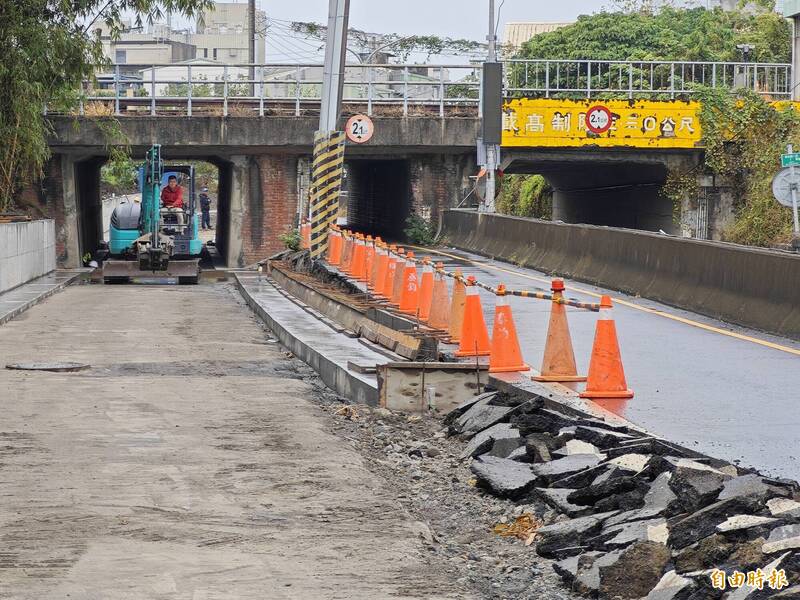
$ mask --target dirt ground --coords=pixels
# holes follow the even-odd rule
[[[59,374],[0,370],[3,417],[0,427],[0,599],[151,599],[328,598],[567,598],[546,563],[537,563],[531,550],[518,541],[500,538],[489,531],[493,523],[537,507],[519,507],[490,498],[472,488],[468,469],[455,458],[461,444],[444,438],[436,419],[417,420],[359,407],[355,415],[321,385],[312,370],[283,351],[256,320],[230,285],[193,286],[74,286],[0,328],[0,365],[18,361],[66,360],[90,363],[89,371]]]

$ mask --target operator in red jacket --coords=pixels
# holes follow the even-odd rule
[[[161,199],[162,207],[167,208],[176,208],[181,209],[183,206],[183,192],[182,187],[178,185],[176,176],[170,175],[168,179],[168,186],[162,189],[161,194]]]

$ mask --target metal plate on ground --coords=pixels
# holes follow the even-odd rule
[[[5,365],[7,369],[20,370],[62,372],[72,372],[84,370],[90,368],[89,364],[73,362],[28,362],[26,363],[14,363]]]

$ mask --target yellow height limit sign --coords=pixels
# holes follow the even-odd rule
[[[657,148],[700,148],[702,135],[698,114],[700,106],[698,102],[688,101],[675,101],[613,100],[609,101],[541,99],[514,99],[504,104],[502,146],[507,147],[579,147],[583,146]]]

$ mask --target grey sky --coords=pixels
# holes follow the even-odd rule
[[[396,33],[401,35],[424,34],[484,41],[487,34],[488,0],[351,0],[351,27],[375,33]],[[327,19],[328,0],[256,0],[258,7],[266,13],[272,24],[267,34],[267,61],[306,61],[319,59],[319,42],[305,38],[290,30],[288,25],[293,21],[309,21],[324,23]],[[496,0],[497,7],[501,6],[498,33],[502,37],[503,25],[509,21],[572,21],[582,14],[590,14],[603,9],[613,8],[613,0],[504,0]],[[705,4],[713,0],[677,0],[684,3]],[[222,0],[244,3],[248,0]]]
[[[351,0],[351,25],[356,28],[382,32],[390,31],[402,34],[413,34],[429,33],[445,36],[481,39],[485,38],[488,13],[488,0],[371,0]],[[506,0],[501,12],[501,21],[552,21],[573,20],[580,14],[592,13],[610,4],[607,0]],[[327,0],[302,0],[294,2],[283,0],[260,0],[261,7],[271,17],[288,20],[311,20],[322,22],[327,18]],[[503,0],[495,0],[498,5]]]
[[[488,0],[368,0],[351,0],[351,27],[372,32],[384,33],[389,32],[407,35],[412,34],[429,34],[483,41],[487,34]],[[502,36],[502,25],[508,21],[572,21],[580,14],[589,14],[610,5],[610,0],[506,0],[500,14],[500,27],[498,31]],[[305,21],[326,22],[328,0],[258,0],[261,8],[269,17],[286,21]],[[308,57],[302,51],[313,52],[313,48],[296,39],[283,40],[277,39],[271,46],[268,33],[268,58],[287,58],[290,52],[298,58]],[[281,30],[273,28],[272,35],[278,36]],[[498,7],[503,0],[496,0]]]

